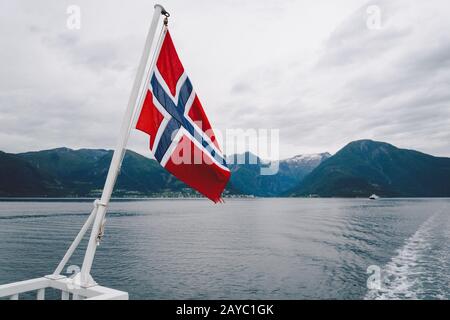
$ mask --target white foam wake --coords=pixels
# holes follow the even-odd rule
[[[414,234],[406,240],[404,246],[397,251],[397,255],[393,257],[389,263],[382,269],[382,283],[380,291],[373,289],[368,291],[365,298],[369,300],[404,299],[417,299],[422,290],[421,279],[422,270],[417,267],[421,258],[427,251],[430,247],[430,238],[432,235],[432,230],[435,224],[437,213],[426,220]]]

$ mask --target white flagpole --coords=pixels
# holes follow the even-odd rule
[[[136,75],[126,111],[123,120],[120,135],[113,155],[103,191],[100,202],[98,202],[98,206],[87,249],[85,255],[81,271],[81,285],[87,287],[97,284],[92,279],[90,273],[97,246],[97,239],[105,217],[106,212],[106,208],[109,203],[117,177],[119,173],[130,131],[130,126],[132,125],[134,112],[145,72],[147,64],[149,61],[151,49],[161,14],[168,14],[161,5],[156,4],[153,17],[146,40],[144,49]]]

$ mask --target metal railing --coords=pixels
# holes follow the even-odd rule
[[[0,285],[0,298],[8,298],[11,300],[19,300],[21,294],[32,292],[36,292],[36,300],[45,300],[45,294],[47,287],[61,291],[61,300],[88,300],[128,300],[129,297],[127,292],[117,290],[97,285],[89,287],[83,287],[77,284],[76,279],[59,276],[50,275],[50,276],[2,285]]]

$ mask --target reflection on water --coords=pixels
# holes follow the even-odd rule
[[[214,205],[204,200],[170,200],[118,201],[111,204],[107,218],[106,234],[97,254],[93,269],[93,277],[101,284],[129,292],[132,299],[222,299],[334,299],[423,298],[427,299],[450,298],[449,256],[450,250],[447,245],[450,235],[450,199],[382,199],[378,201],[354,199],[237,199],[228,201],[223,205]],[[2,201],[0,205],[0,284],[51,274],[91,210],[92,204],[87,201],[46,201],[10,202]],[[367,268],[372,265],[381,267],[382,283],[381,290],[367,290]],[[82,251],[78,251],[69,264],[82,265]],[[85,240],[79,249],[85,249]]]

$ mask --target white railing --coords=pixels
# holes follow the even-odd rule
[[[61,291],[61,300],[83,300],[128,300],[129,297],[127,292],[117,290],[97,285],[89,287],[83,287],[77,284],[76,279],[59,276],[50,275],[45,277],[28,280],[4,285],[0,285],[0,298],[9,298],[11,300],[19,300],[21,294],[31,292],[36,292],[36,300],[45,300],[45,289],[50,288]]]

